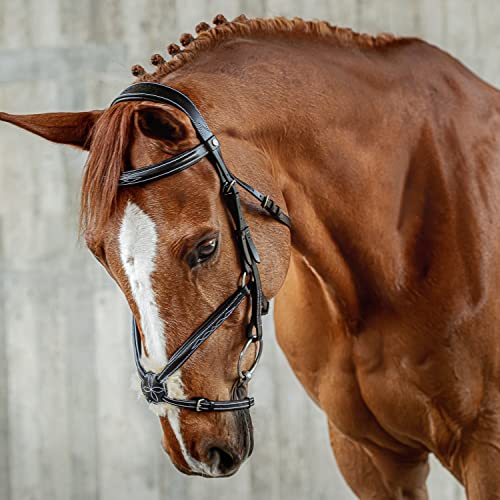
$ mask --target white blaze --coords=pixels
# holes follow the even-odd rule
[[[129,281],[130,288],[140,316],[140,324],[145,343],[148,356],[142,355],[142,363],[145,369],[159,373],[167,363],[165,325],[160,315],[156,300],[151,277],[155,267],[158,235],[154,221],[134,203],[128,201],[120,228],[119,239],[120,253],[122,264]],[[188,452],[182,437],[179,415],[179,408],[165,403],[157,405],[151,404],[150,409],[159,416],[167,416],[171,427],[177,439],[186,462],[195,472],[210,474],[209,468],[191,457]],[[170,397],[177,399],[185,399],[180,369],[167,380],[167,387]]]
[[[155,224],[151,218],[136,205],[129,202],[126,207],[119,234],[120,252],[123,267],[128,278],[132,294],[140,314],[140,324],[147,350],[149,368],[158,371],[165,365],[167,361],[164,331],[164,324],[161,319],[152,286],[151,276],[155,267],[156,249],[158,237]]]

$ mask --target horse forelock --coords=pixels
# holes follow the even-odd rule
[[[84,171],[81,191],[80,222],[81,231],[90,233],[96,237],[100,234],[113,212],[117,198],[119,177],[124,170],[128,154],[128,149],[132,133],[132,116],[136,107],[135,103],[120,103],[105,111],[96,124],[92,135],[89,154]]]

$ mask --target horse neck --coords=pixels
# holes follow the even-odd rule
[[[269,40],[233,43],[229,52],[222,46],[164,80],[193,97],[216,133],[239,138],[259,149],[270,160],[266,164],[281,189],[293,222],[292,243],[295,251],[331,289],[331,294],[352,324],[357,320],[360,301],[378,300],[400,286],[406,271],[405,242],[397,232],[401,197],[413,145],[418,142],[421,125],[414,117],[418,116],[418,103],[407,104],[416,93],[402,77],[416,62],[412,51],[419,42],[407,41],[381,53],[377,49],[355,50],[318,41],[300,40],[292,46]]]

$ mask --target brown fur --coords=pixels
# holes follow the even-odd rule
[[[440,50],[418,40],[358,35],[325,23],[278,19],[228,22],[204,32],[174,59],[143,79],[154,79],[183,91],[192,98],[219,139],[225,159],[235,174],[272,197],[292,215],[292,241],[286,228],[272,221],[243,193],[244,209],[262,259],[261,272],[265,294],[276,298],[275,317],[278,340],[297,377],[328,418],[331,443],[344,478],[360,498],[425,499],[429,452],[434,454],[465,486],[469,500],[500,499],[500,479],[496,471],[500,462],[500,224],[500,93]],[[207,160],[171,178],[139,188],[117,190],[116,181],[122,169],[150,165],[197,143],[187,118],[166,106],[127,103],[101,114],[97,112],[65,115],[63,128],[52,115],[0,117],[52,140],[81,146],[92,137],[82,197],[84,221],[96,230],[88,244],[124,291],[134,313],[138,315],[120,259],[117,238],[125,205],[132,200],[155,221],[160,238],[153,282],[161,314],[167,325],[167,352],[169,356],[232,291],[238,280],[239,266],[228,218],[219,196],[219,181]],[[202,394],[213,399],[227,399],[235,378],[235,363],[244,341],[244,326],[249,312],[241,308],[182,369],[188,397]],[[241,462],[249,453],[249,425],[234,415],[183,413],[181,417],[186,446],[194,458],[209,464],[212,444],[234,450]],[[184,258],[201,241],[215,234],[220,242],[219,254],[205,266],[191,269]],[[164,446],[176,467],[190,472],[167,420],[163,418]],[[154,128],[159,116],[164,116],[165,126]]]

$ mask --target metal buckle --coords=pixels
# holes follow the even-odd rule
[[[235,184],[236,182],[235,178],[228,183],[226,182],[223,187],[223,190],[224,194],[229,194],[229,192]]]
[[[198,399],[198,400],[196,404],[196,408],[195,408],[197,412],[202,412],[203,410],[204,409],[200,406],[204,403],[202,402],[206,402],[206,400],[207,399],[203,398]]]
[[[282,211],[280,207],[271,199],[270,198],[267,194],[261,204],[264,209],[268,210],[269,213],[276,218],[280,216]]]

